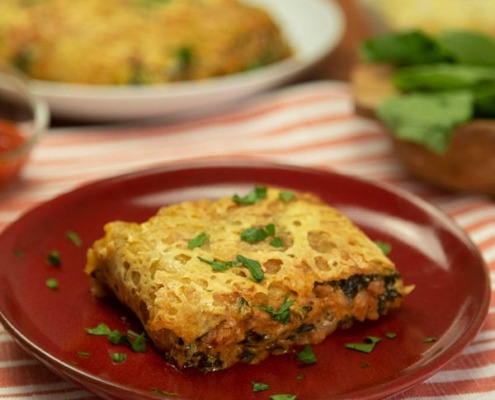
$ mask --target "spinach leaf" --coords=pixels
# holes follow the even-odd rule
[[[431,93],[428,94],[414,93],[390,97],[380,104],[377,113],[382,122],[400,139],[411,141],[422,145],[437,153],[442,153],[446,151],[454,128],[470,120],[473,115],[473,95],[467,91]]]
[[[413,65],[438,62],[444,62],[448,60],[448,56],[444,52],[438,42],[428,35],[419,31],[410,31],[406,32],[392,33],[376,36],[365,41],[360,48],[360,54],[361,58],[369,62],[385,62],[394,64],[398,66],[409,65]]]
[[[486,66],[495,66],[495,39],[487,35],[471,31],[447,31],[439,35],[438,41],[441,47],[453,58],[454,62],[462,64]]]
[[[495,118],[495,83],[488,85],[482,85],[473,89],[474,101],[475,113],[476,117],[483,118]]]
[[[450,64],[443,63],[439,64],[411,66],[398,69],[392,77],[392,81],[395,87],[401,91],[407,91],[420,90],[431,91],[454,90],[471,88],[482,83],[491,83],[495,82],[495,67],[474,66],[470,66],[459,64]]]

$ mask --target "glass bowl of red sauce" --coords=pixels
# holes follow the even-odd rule
[[[47,130],[49,123],[49,110],[45,101],[30,93],[28,81],[24,76],[8,67],[0,66],[0,187],[17,177],[28,160],[33,149],[42,135]]]

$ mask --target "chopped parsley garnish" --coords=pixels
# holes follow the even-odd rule
[[[299,352],[297,356],[298,360],[305,364],[313,364],[317,362],[317,358],[311,346],[307,345],[301,352]]]
[[[191,249],[197,248],[202,246],[208,238],[208,236],[206,233],[202,233],[191,239],[188,243],[188,248]]]
[[[391,244],[389,243],[377,240],[375,243],[382,251],[385,255],[387,255],[391,252],[392,248]]]
[[[78,351],[77,354],[78,355],[82,357],[89,357],[91,354],[89,352],[83,351]]]
[[[382,339],[378,337],[372,336],[367,336],[364,341],[363,343],[346,343],[343,347],[350,349],[366,353],[371,353],[375,347],[377,343],[379,343]]]
[[[69,230],[67,231],[66,232],[66,236],[75,246],[79,247],[82,245],[82,241],[78,234],[76,232]]]
[[[425,337],[423,340],[424,343],[432,343],[437,341],[438,339],[434,337]]]
[[[365,361],[366,362],[361,362],[360,365],[361,368],[367,368],[371,366],[371,364],[370,363]]]
[[[239,267],[243,266],[247,268],[250,272],[252,276],[254,281],[259,282],[263,280],[264,274],[261,265],[258,261],[245,257],[238,254],[235,261],[229,261],[209,260],[199,256],[198,257],[199,260],[206,263],[210,265],[214,271],[224,271],[230,268],[235,267]]]
[[[48,264],[49,265],[57,267],[60,267],[61,265],[61,261],[60,254],[58,251],[54,250],[50,252],[49,252],[46,257],[46,261]]]
[[[273,320],[285,325],[289,323],[290,319],[291,313],[290,307],[294,304],[294,300],[289,300],[289,294],[286,294],[283,302],[279,309],[275,310],[272,306],[257,306],[257,308],[268,313]]]
[[[214,271],[223,271],[228,270],[228,269],[233,267],[237,267],[241,265],[241,263],[236,261],[226,261],[228,262],[217,260],[209,260],[199,256],[198,257],[199,260],[210,265]]]
[[[285,245],[285,244],[282,239],[283,238],[277,237],[275,237],[270,241],[270,245],[277,248],[284,247]]]
[[[270,400],[297,400],[297,395],[285,394],[277,394],[270,396]]]
[[[387,339],[392,339],[396,338],[397,334],[392,332],[387,332],[385,335]]]
[[[291,191],[280,191],[279,194],[279,198],[283,201],[287,203],[291,201],[294,197],[294,193]]]
[[[256,203],[260,201],[265,198],[266,198],[267,194],[267,188],[262,186],[255,186],[249,193],[242,197],[236,194],[232,198],[235,203],[242,205],[251,205]]]
[[[264,277],[264,273],[259,262],[255,260],[247,258],[241,255],[237,255],[236,259],[240,263],[247,268],[250,272],[254,281],[258,282],[262,281]]]
[[[285,242],[279,237],[275,237],[275,225],[271,223],[266,225],[267,226],[259,228],[253,227],[249,228],[243,231],[240,236],[241,240],[250,243],[258,243],[263,241],[269,237],[273,237],[269,244],[275,247],[283,247]]]
[[[138,334],[129,330],[126,335],[117,330],[111,330],[105,323],[100,323],[99,325],[93,328],[85,328],[86,333],[93,335],[99,335],[106,336],[111,343],[115,345],[122,345],[126,346],[130,348],[135,352],[145,352],[146,348],[145,340],[146,340],[144,333]]]
[[[110,356],[113,362],[118,363],[120,363],[126,360],[127,359],[127,355],[124,353],[111,353]]]
[[[45,283],[48,288],[52,290],[57,290],[58,288],[58,280],[55,278],[50,278],[46,280]]]
[[[253,388],[253,392],[257,392],[264,391],[269,389],[269,385],[265,383],[252,382]]]
[[[250,243],[256,243],[260,242],[264,240],[268,237],[274,235],[275,231],[275,227],[273,224],[269,224],[262,228],[257,228],[255,227],[249,228],[243,231],[240,236],[241,240]]]

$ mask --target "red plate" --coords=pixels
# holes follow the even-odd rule
[[[145,171],[95,183],[65,194],[30,211],[4,231],[0,238],[1,269],[0,274],[0,320],[26,350],[58,374],[107,399],[267,399],[270,395],[284,393],[297,395],[299,399],[378,399],[405,389],[428,378],[461,351],[477,333],[486,315],[490,296],[488,271],[477,250],[458,227],[439,211],[408,193],[330,172],[269,164],[227,163],[220,164],[192,164]],[[86,248],[101,235],[104,223],[117,219],[144,221],[161,206],[185,200],[247,192],[256,184],[280,186],[317,193],[328,203],[340,209],[367,232],[372,239],[388,242],[393,246],[390,256],[396,263],[407,284],[416,284],[416,289],[406,298],[403,308],[377,322],[355,325],[352,329],[338,332],[314,348],[319,362],[310,366],[302,366],[293,354],[272,357],[258,365],[238,365],[226,371],[204,374],[192,371],[182,372],[171,367],[149,346],[145,354],[128,352],[127,360],[119,364],[113,363],[108,354],[128,350],[111,345],[105,337],[87,335],[84,329],[104,322],[113,329],[142,331],[129,313],[117,305],[91,298],[88,279],[83,272]],[[368,335],[384,338],[370,355],[343,348],[346,342],[361,342]],[[45,256],[54,250],[60,253],[61,267],[46,265]],[[65,236],[68,230],[76,232],[84,242],[79,248]],[[271,389],[261,392],[253,392],[252,382],[267,383]],[[47,288],[45,281],[52,277],[59,280],[59,289],[54,291]],[[387,332],[396,334],[395,339],[386,339]],[[423,340],[428,337],[438,339],[428,343]]]

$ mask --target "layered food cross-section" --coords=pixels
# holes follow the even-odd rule
[[[402,299],[412,288],[405,285],[394,264],[379,247],[343,214],[311,194],[257,186],[246,195],[235,195],[215,200],[199,200],[163,207],[145,223],[114,221],[104,227],[105,235],[89,248],[85,272],[91,276],[92,292],[97,296],[114,295],[138,317],[156,348],[172,363],[181,368],[194,367],[204,371],[225,369],[238,362],[257,363],[271,354],[286,353],[301,345],[317,344],[338,328],[348,328],[354,321],[375,320],[401,305]]]

